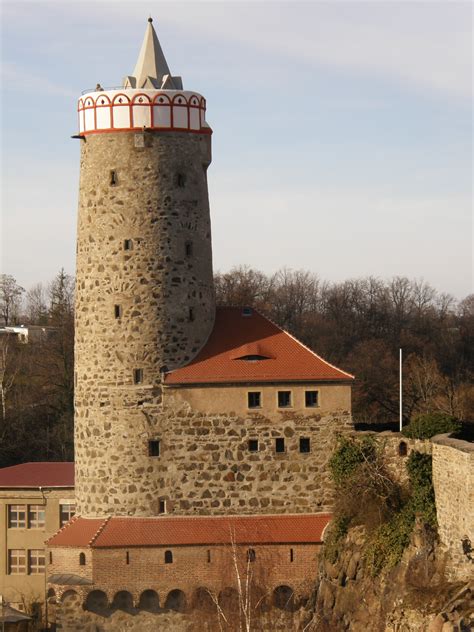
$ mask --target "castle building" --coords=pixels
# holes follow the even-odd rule
[[[141,608],[145,603],[178,610],[188,608],[203,594],[228,595],[233,580],[226,571],[233,555],[243,567],[251,561],[253,575],[277,603],[288,603],[289,595],[307,596],[317,569],[317,552],[330,517],[333,492],[326,465],[337,435],[352,428],[350,395],[353,376],[333,366],[251,307],[215,307],[207,172],[211,159],[211,130],[206,120],[206,101],[199,93],[183,89],[181,78],[171,74],[150,19],[134,73],[124,79],[122,88],[101,88],[82,94],[78,105],[81,166],[77,247],[75,379],[75,447],[77,516],[48,541],[48,593],[62,602],[66,613],[102,612],[108,608]]]

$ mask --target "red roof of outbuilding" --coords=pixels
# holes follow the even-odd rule
[[[23,464],[2,468],[0,470],[0,488],[6,488],[72,487],[74,487],[74,462],[29,462]]]
[[[217,309],[214,328],[207,342],[197,356],[188,365],[166,374],[164,381],[166,385],[206,383],[250,382],[335,381],[352,380],[354,376],[330,364],[281,328],[255,310],[251,310],[250,315],[246,315],[242,307],[222,307]],[[259,356],[265,358],[253,361],[238,359],[247,356]]]
[[[201,545],[230,544],[234,542],[238,544],[299,543],[322,543],[323,532],[332,517],[329,513],[311,514],[241,516],[205,516],[144,518],[130,517],[114,517],[102,519],[74,518],[47,542],[49,546],[106,548],[111,547]]]

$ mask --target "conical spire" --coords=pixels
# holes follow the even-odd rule
[[[182,89],[181,77],[172,77],[164,55],[150,17],[148,23],[143,42],[135,68],[133,75],[125,78],[124,83],[124,87],[140,88],[173,89]]]

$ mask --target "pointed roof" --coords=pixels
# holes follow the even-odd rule
[[[237,307],[217,307],[214,327],[207,342],[198,354],[190,363],[167,374],[164,379],[164,385],[171,386],[188,384],[237,383],[286,382],[352,381],[354,376],[334,366],[319,356],[291,335],[254,309]]]
[[[178,77],[172,77],[170,71],[155,30],[152,23],[152,19],[150,16],[139,56],[132,76],[125,77],[124,87],[141,88],[162,88],[166,82],[166,89],[181,89],[182,87]]]

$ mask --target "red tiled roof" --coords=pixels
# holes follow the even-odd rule
[[[206,344],[196,357],[188,365],[166,374],[164,381],[166,385],[207,383],[250,382],[327,381],[353,380],[353,376],[328,363],[288,333],[256,311],[251,309],[251,315],[244,317],[242,308],[234,307],[217,308],[214,328]],[[251,361],[238,358],[255,355],[265,356],[266,359]]]
[[[72,487],[74,487],[74,462],[30,462],[22,464],[3,468],[0,469],[0,488],[6,488]]]
[[[49,546],[80,547],[90,546],[94,548],[146,546],[206,545],[219,544],[253,544],[276,543],[321,543],[323,532],[332,517],[329,513],[311,514],[240,516],[207,516],[139,518],[135,517],[114,517],[103,519],[75,518],[48,541]]]

